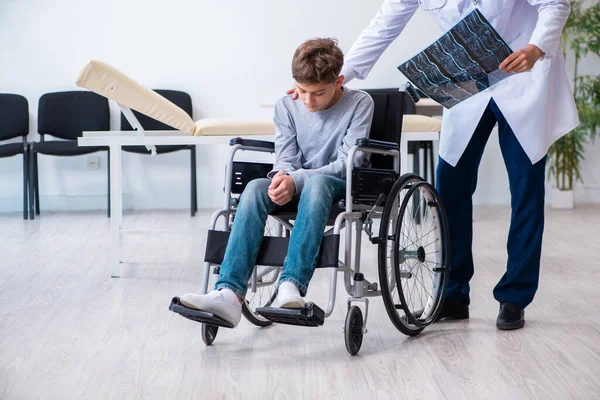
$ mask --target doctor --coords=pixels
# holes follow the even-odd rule
[[[346,83],[355,78],[364,79],[389,44],[396,39],[418,8],[426,11],[445,32],[475,8],[479,9],[514,51],[499,67],[512,75],[497,84],[449,109],[444,109],[437,177],[437,187],[448,213],[451,248],[451,272],[446,301],[439,318],[464,319],[469,317],[469,282],[474,273],[472,249],[472,196],[476,188],[478,167],[487,141],[494,126],[498,124],[500,145],[510,183],[512,213],[507,245],[508,259],[506,271],[494,289],[494,297],[501,305],[496,325],[499,330],[516,329],[524,326],[524,310],[532,301],[538,287],[544,221],[545,167],[547,151],[553,142],[576,127],[579,121],[567,75],[559,39],[570,10],[569,0],[385,0],[368,27],[364,29],[347,54],[342,72]]]

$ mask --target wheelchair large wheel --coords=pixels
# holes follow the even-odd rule
[[[281,267],[263,266],[257,265],[248,283],[248,289],[242,307],[242,312],[245,318],[254,325],[262,327],[271,325],[273,321],[270,321],[255,311],[257,308],[270,306],[275,299],[276,295],[276,286]],[[265,236],[281,236],[284,229],[278,221],[269,216],[265,228]]]
[[[418,176],[408,175],[402,177],[394,184],[383,211],[379,236],[381,240],[379,244],[379,275],[382,294],[387,313],[398,330],[407,335],[412,336],[417,334],[434,321],[439,313],[444,300],[449,273],[449,244],[446,214],[439,195],[431,185]]]

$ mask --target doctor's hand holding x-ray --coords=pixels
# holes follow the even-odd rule
[[[387,47],[395,40],[418,9],[427,13],[446,32],[477,7],[512,49],[518,49],[500,64],[500,70],[511,75],[496,84],[448,109],[444,108],[436,185],[447,210],[451,253],[450,277],[446,300],[438,319],[469,319],[470,281],[474,272],[472,245],[472,196],[476,189],[479,163],[492,129],[498,124],[498,136],[510,186],[512,213],[507,245],[508,255],[506,271],[494,289],[494,297],[500,304],[496,327],[503,330],[521,328],[525,324],[524,309],[531,303],[538,288],[544,220],[545,176],[546,153],[553,142],[576,127],[579,122],[560,44],[561,33],[570,11],[569,0],[385,0],[370,23],[363,31],[347,53],[342,73],[346,83],[355,78],[364,79]],[[402,84],[400,75],[399,81],[390,85]],[[287,93],[295,95],[294,88]]]
[[[516,51],[507,57],[498,67],[506,74],[513,73],[518,73],[528,71],[532,69],[537,60],[543,56],[543,52],[535,45],[529,44],[524,48]]]

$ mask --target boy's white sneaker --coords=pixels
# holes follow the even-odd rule
[[[291,309],[304,308],[305,302],[300,293],[297,287],[293,283],[285,281],[279,285],[277,297],[273,305],[278,308],[286,308]]]
[[[242,312],[241,307],[241,303],[235,293],[229,289],[223,289],[219,290],[214,290],[204,295],[193,293],[187,293],[180,297],[181,303],[187,307],[211,313],[231,323],[234,327],[238,325],[240,321]]]

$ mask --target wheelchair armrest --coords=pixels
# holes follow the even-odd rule
[[[275,151],[275,146],[274,142],[265,141],[259,140],[248,139],[244,139],[240,137],[235,138],[231,139],[229,144],[230,146],[239,145],[264,149],[272,151]]]
[[[385,150],[400,150],[397,143],[375,140],[366,138],[362,138],[356,140],[356,145],[360,147],[368,147]]]

